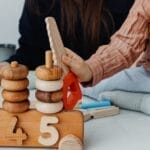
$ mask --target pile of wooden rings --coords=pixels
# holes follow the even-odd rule
[[[36,70],[36,78],[37,76],[36,83],[36,89],[37,89],[35,94],[37,101],[35,107],[37,110],[38,111],[46,114],[50,114],[60,112],[63,108],[63,104],[62,100],[63,96],[62,89],[63,85],[62,74],[62,69],[59,67],[55,65],[53,65],[52,55],[51,51],[46,51],[45,60],[45,65],[37,67]]]
[[[28,73],[28,69],[26,66],[19,64],[15,61],[12,62],[4,68],[3,69],[2,76],[1,85],[3,89],[2,92],[2,96],[4,100],[2,105],[3,109],[7,111],[7,112],[14,113],[21,113],[27,111],[29,108],[29,103],[30,105],[28,98],[29,94],[29,90],[27,89],[29,82],[27,78]]]

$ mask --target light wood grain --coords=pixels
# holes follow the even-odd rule
[[[68,135],[61,139],[60,143],[59,144],[59,150],[83,150],[83,145],[80,139],[75,136],[71,134],[69,135]]]
[[[51,115],[46,115],[36,111],[37,110],[30,110],[26,112],[18,114],[12,114],[0,109],[0,146],[5,146],[9,147],[10,146],[14,146],[19,147],[17,146],[28,147],[41,147],[58,148],[58,145],[61,139],[66,136],[70,134],[74,135],[78,138],[83,142],[83,133],[84,129],[83,118],[82,113],[78,111],[66,111]],[[59,137],[58,141],[53,145],[51,146],[47,146],[40,144],[38,140],[40,138],[38,137],[46,138],[50,138],[50,133],[45,131],[41,133],[40,128],[44,129],[43,128],[43,123],[42,118],[45,117],[51,119],[49,118],[54,117],[58,118],[58,123],[54,124],[50,122],[51,123],[44,124],[48,129],[50,125],[51,126],[52,126],[58,131]],[[13,138],[8,136],[8,132],[12,131],[15,125],[15,129],[12,133],[20,136],[21,134],[21,139],[19,140],[13,140],[11,139]],[[18,118],[17,120],[15,119]],[[6,137],[7,134],[7,139]]]

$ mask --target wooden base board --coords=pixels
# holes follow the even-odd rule
[[[71,134],[75,136],[80,139],[83,144],[83,142],[84,122],[82,113],[78,111],[65,111],[58,113],[50,115],[40,113],[33,109],[23,113],[13,114],[7,112],[1,109],[0,110],[0,146],[5,147],[5,146],[10,147],[8,146],[21,147],[41,147],[58,148],[59,143],[63,137],[64,137]]]

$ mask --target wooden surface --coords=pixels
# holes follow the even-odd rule
[[[78,111],[67,111],[62,112],[52,115],[46,115],[36,111],[37,110],[30,110],[26,112],[18,114],[11,114],[1,109],[0,110],[0,146],[12,146],[21,147],[19,146],[26,147],[43,147],[58,148],[58,145],[61,140],[62,139],[66,136],[71,134],[79,138],[83,144],[83,138],[84,126],[82,113]],[[40,142],[41,138],[44,143],[45,144],[41,144]],[[50,146],[46,143],[50,141]],[[53,133],[59,133],[56,136]],[[51,129],[56,132],[51,132]]]

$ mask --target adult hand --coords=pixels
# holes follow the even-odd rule
[[[70,69],[78,78],[80,82],[87,82],[91,80],[92,78],[92,73],[88,65],[89,64],[86,64],[82,58],[70,50],[66,48],[65,51],[66,49],[66,55],[63,55],[62,59],[63,63],[67,65]]]

